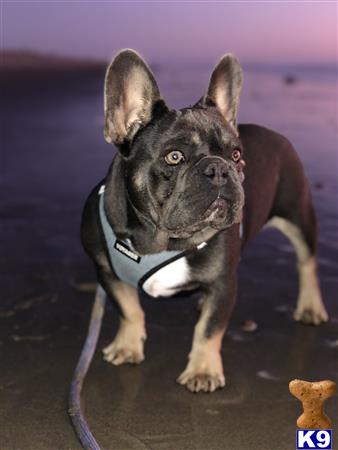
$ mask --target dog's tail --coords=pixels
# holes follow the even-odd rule
[[[82,445],[85,450],[100,450],[100,448],[91,432],[85,419],[81,405],[81,393],[85,378],[94,354],[101,329],[102,320],[105,308],[106,294],[102,287],[98,284],[97,288],[86,339],[82,349],[81,354],[72,379],[69,400],[69,414],[76,433]]]

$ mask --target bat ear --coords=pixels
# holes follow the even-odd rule
[[[223,116],[226,121],[232,125],[236,130],[237,122],[237,115],[241,90],[242,87],[243,75],[241,67],[237,59],[231,54],[226,54],[221,59],[213,71],[210,80],[207,93],[202,100],[202,104],[205,106],[211,105],[216,106]]]
[[[118,53],[109,66],[106,72],[104,90],[104,103],[105,121],[104,136],[107,142],[115,144],[119,146],[132,139],[138,130],[146,125],[151,120],[155,104],[161,99],[158,87],[151,70],[137,52],[127,49]]]

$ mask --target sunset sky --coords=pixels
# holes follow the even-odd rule
[[[292,2],[285,0],[281,2],[225,2],[155,2],[51,1],[16,1],[2,1],[2,48],[35,50],[63,55],[107,59],[121,48],[130,47],[136,49],[153,62],[208,63],[215,60],[222,54],[230,51],[236,54],[244,63],[293,64],[334,64],[337,60],[337,5],[335,1],[301,2]]]

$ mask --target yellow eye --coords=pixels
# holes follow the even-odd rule
[[[177,165],[181,162],[184,161],[184,156],[180,151],[174,150],[176,151],[172,151],[165,155],[165,162],[169,165]]]
[[[241,152],[238,150],[234,150],[232,153],[231,157],[234,162],[239,162],[239,161],[241,158]]]

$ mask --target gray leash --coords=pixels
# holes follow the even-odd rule
[[[91,432],[85,419],[81,403],[81,394],[84,381],[95,351],[101,328],[102,320],[105,308],[106,298],[106,294],[102,287],[98,285],[96,292],[94,303],[91,314],[90,322],[85,342],[82,349],[81,354],[72,379],[69,400],[69,407],[68,411],[75,431],[82,445],[85,450],[100,450],[99,446]]]

